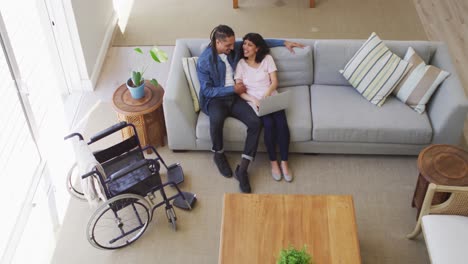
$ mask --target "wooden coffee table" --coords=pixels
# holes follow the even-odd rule
[[[285,195],[263,194],[225,194],[224,201],[220,242],[219,263],[225,264],[232,263],[276,263],[280,250],[291,245],[300,250],[305,244],[308,251],[312,256],[316,263],[361,263],[360,251],[352,196],[342,195]]]

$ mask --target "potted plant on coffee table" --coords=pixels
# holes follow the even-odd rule
[[[294,248],[294,247],[290,245],[288,249],[283,249],[280,251],[280,255],[277,261],[277,264],[312,264],[314,263],[312,257],[307,253],[305,244],[302,250],[298,250]]]
[[[143,76],[149,65],[144,65],[142,67],[132,71],[131,76],[127,81],[127,87],[129,90],[133,99],[140,99],[144,97],[144,91],[145,81]],[[166,62],[168,59],[167,53],[154,45],[149,51],[151,57],[155,62],[160,63]],[[157,80],[153,78],[149,81],[155,86],[159,86]],[[135,48],[134,51],[138,54],[144,54],[141,48]]]

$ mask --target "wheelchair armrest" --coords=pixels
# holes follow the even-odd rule
[[[128,125],[127,122],[123,121],[110,127],[104,130],[99,132],[95,135],[90,138],[90,142],[87,144],[90,144],[99,140],[111,134],[124,128]]]
[[[106,179],[106,183],[109,182],[116,180],[128,174],[129,174],[129,172],[136,170],[146,165],[146,166],[150,163],[146,160],[141,160],[139,161],[134,163],[120,170],[119,170],[108,177],[108,179]]]

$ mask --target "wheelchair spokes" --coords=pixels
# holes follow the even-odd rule
[[[95,247],[103,249],[117,249],[128,245],[137,240],[145,231],[151,219],[151,212],[149,204],[144,197],[132,194],[123,194],[114,197],[102,205],[91,218],[88,224],[87,231],[89,242]]]

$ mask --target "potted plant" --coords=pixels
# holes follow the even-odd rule
[[[127,87],[131,94],[132,98],[137,99],[141,99],[144,95],[144,88],[145,82],[143,76],[145,72],[149,65],[142,66],[142,68],[132,71],[131,76],[127,81]],[[168,59],[167,53],[154,45],[149,51],[150,56],[155,62],[160,63],[166,62]],[[141,48],[135,48],[134,51],[138,54],[144,54]],[[150,82],[155,86],[159,85],[158,84],[157,80],[153,78]]]
[[[313,264],[313,260],[311,256],[306,252],[306,248],[305,244],[302,250],[298,250],[294,248],[294,247],[290,245],[289,248],[280,250],[280,255],[278,261],[277,259],[277,264]]]

